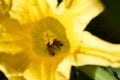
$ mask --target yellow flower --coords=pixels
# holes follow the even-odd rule
[[[80,65],[80,66],[88,64],[95,65],[101,65],[105,66],[110,65],[115,67],[120,66],[120,54],[119,56],[120,50],[120,45],[116,45],[111,43],[106,42],[92,35],[88,32],[84,30],[87,25],[90,21],[92,19],[95,17],[104,10],[104,7],[99,0],[63,0],[59,5],[57,0],[11,0],[13,1],[7,0],[3,0],[1,1],[0,2],[0,69],[4,72],[9,79],[10,80],[65,80],[69,80],[70,69],[72,65]],[[6,2],[6,1],[10,2],[4,6],[6,7],[4,12],[3,6],[2,4]]]

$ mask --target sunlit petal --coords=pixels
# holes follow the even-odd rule
[[[96,37],[92,35],[88,32],[84,32],[83,37],[82,35],[82,40],[80,44],[81,45],[80,49],[80,53],[78,54],[74,54],[77,55],[74,59],[78,62],[78,60],[80,65],[81,63],[82,65],[82,62],[80,63],[80,60],[84,61],[83,62],[83,64],[85,63],[86,65],[86,60],[88,64],[92,64],[90,63],[94,64],[106,66],[110,65],[115,67],[120,66],[120,45],[118,44],[113,44],[102,40],[97,37]]]
[[[20,1],[16,0],[13,0],[12,3],[12,7],[10,11],[9,12],[11,17],[18,20],[21,24],[29,24],[29,25],[35,22],[36,21],[37,21],[43,17],[45,17],[45,16],[48,12],[49,10],[48,9],[47,2],[46,4],[45,0],[18,0]]]
[[[98,0],[72,0],[71,4],[69,8],[66,8],[66,9],[63,14],[64,14],[65,19],[71,19],[71,20],[78,16],[82,16],[80,17],[87,16],[88,19],[89,16],[88,23],[90,18],[91,19],[93,16],[99,15],[97,14],[101,13],[104,9],[104,7],[102,3]],[[87,17],[84,17],[85,19]]]

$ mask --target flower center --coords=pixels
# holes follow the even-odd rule
[[[59,56],[59,55],[68,53],[69,47],[69,43],[66,37],[66,34],[65,29],[61,23],[56,19],[55,19],[52,17],[47,17],[45,18],[44,18],[36,24],[37,25],[33,28],[32,33],[32,41],[33,51],[38,54],[44,56],[49,56],[47,57],[54,56]]]

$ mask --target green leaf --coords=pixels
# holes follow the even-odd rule
[[[113,76],[109,73],[109,72],[104,69],[100,67],[94,66],[83,66],[78,68],[89,76],[93,78],[95,80],[118,80]]]
[[[71,70],[72,71],[71,74],[70,80],[95,80],[93,79],[82,71],[77,67],[73,66]]]
[[[118,79],[120,79],[120,68],[116,68],[108,67],[102,67],[113,76],[114,76]]]

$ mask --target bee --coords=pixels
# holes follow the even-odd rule
[[[47,44],[47,49],[50,55],[54,56],[55,54],[56,49],[57,50],[61,50],[59,49],[63,46],[63,42],[60,41],[56,39],[55,38],[52,44],[51,45],[49,41]]]

